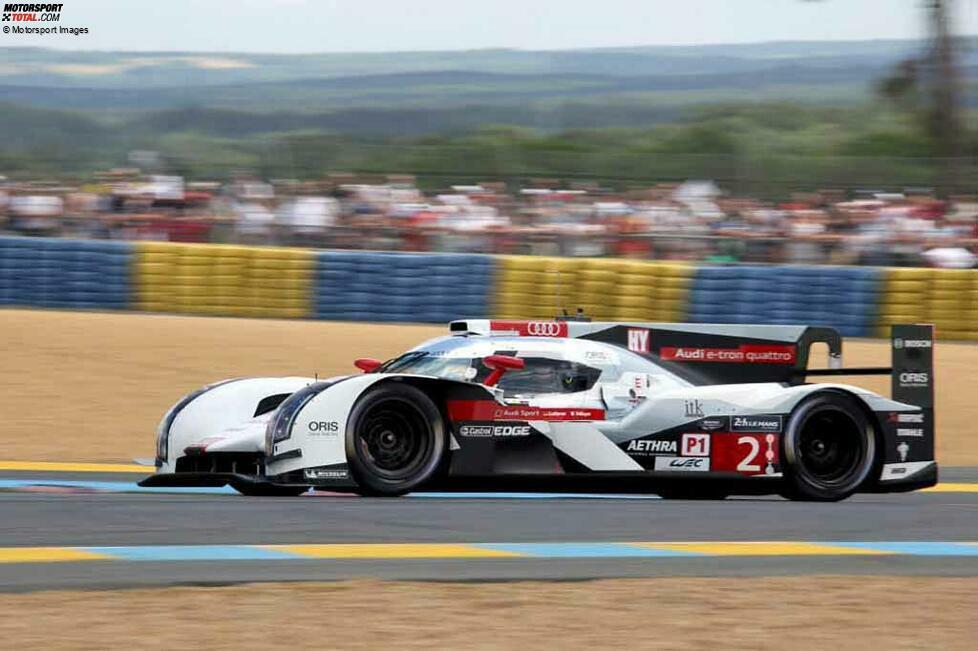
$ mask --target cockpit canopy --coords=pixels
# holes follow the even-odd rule
[[[481,384],[492,371],[483,364],[484,357],[495,354],[519,357],[525,361],[525,368],[506,372],[497,385],[507,396],[579,393],[589,391],[600,383],[617,383],[627,373],[655,376],[658,383],[670,386],[682,386],[686,384],[645,358],[611,345],[587,340],[505,336],[481,336],[475,337],[447,336],[428,341],[399,357],[387,362],[379,368],[380,372],[426,375]]]

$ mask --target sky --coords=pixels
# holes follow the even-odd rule
[[[507,48],[547,50],[600,47],[756,42],[786,40],[857,40],[923,37],[925,23],[921,0],[374,0],[64,0],[60,26],[88,27],[89,34],[38,36],[0,34],[0,46],[27,45],[86,50],[249,52],[289,53],[312,52],[370,52]],[[957,34],[978,34],[978,0],[955,0]]]

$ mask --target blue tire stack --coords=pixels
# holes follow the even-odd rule
[[[876,318],[880,271],[874,268],[819,267],[812,266],[705,266],[697,269],[690,296],[689,321],[703,323],[784,324],[835,326],[844,336],[870,336]]]
[[[70,240],[18,237],[0,238],[0,305],[19,305],[61,308],[102,309],[127,309],[130,305],[130,278],[131,246],[126,242]]]
[[[330,251],[319,253],[316,274],[316,318],[335,320],[443,323],[457,318],[487,316],[494,260],[487,256],[472,254],[416,254]]]

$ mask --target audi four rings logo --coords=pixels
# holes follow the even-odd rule
[[[529,322],[527,325],[527,333],[532,336],[556,337],[560,335],[561,329],[561,325],[556,322]]]

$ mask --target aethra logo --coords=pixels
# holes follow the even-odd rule
[[[627,447],[627,452],[659,453],[676,453],[676,442],[667,440],[632,440]]]

